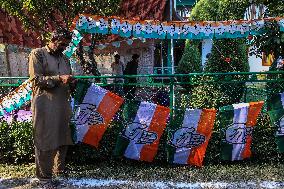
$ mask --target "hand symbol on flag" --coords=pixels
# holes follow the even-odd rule
[[[130,140],[136,141],[134,142],[137,144],[152,144],[158,137],[156,133],[147,131],[147,129],[146,131],[147,125],[139,123],[140,122],[134,122],[130,124],[129,124],[124,131],[123,130],[122,136]]]
[[[78,108],[77,114],[75,117],[75,123],[78,127],[80,125],[93,126],[98,124],[102,124],[104,123],[104,119],[100,113],[96,110],[97,108],[95,105],[86,103],[82,103],[84,104],[81,104],[79,110]]]
[[[197,133],[195,128],[191,127],[186,127],[176,130],[169,144],[177,148],[189,148],[196,147],[204,143],[206,139],[205,136],[198,133]]]
[[[233,124],[227,128],[226,133],[226,142],[230,144],[245,144],[246,134],[246,128],[245,124]]]

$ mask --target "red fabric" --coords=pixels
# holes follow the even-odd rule
[[[140,20],[158,20],[162,21],[164,18],[163,19],[163,14],[165,10],[167,0],[123,0],[120,6],[120,12],[119,16],[123,17],[124,18],[131,19],[136,18]]]

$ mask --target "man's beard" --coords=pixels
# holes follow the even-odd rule
[[[57,55],[62,55],[62,54],[64,50],[63,48],[56,48],[58,49],[54,50],[54,54]]]

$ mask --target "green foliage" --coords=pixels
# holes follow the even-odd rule
[[[201,55],[199,51],[198,46],[192,41],[187,41],[185,46],[184,53],[178,65],[176,72],[182,74],[194,73],[201,72],[202,70],[201,59]]]
[[[247,48],[243,39],[222,39],[220,40],[214,40],[212,51],[204,70],[206,72],[245,72],[249,71]],[[190,104],[191,107],[200,108],[218,108],[221,106],[238,102],[242,98],[245,85],[243,84],[224,85],[206,84],[199,85],[192,90]],[[191,18],[194,20],[221,20],[242,19],[245,11],[248,6],[248,1],[244,0],[235,0],[231,1],[227,0],[200,0],[192,11]],[[204,76],[203,81],[210,81],[212,78]]]
[[[244,13],[249,4],[248,0],[200,0],[195,6],[192,11],[191,16],[191,20],[202,21],[208,20],[215,21],[228,20],[239,19],[243,19]]]
[[[86,1],[76,0],[67,1],[57,0],[44,0],[46,1],[38,0],[20,0],[22,1],[14,0],[0,0],[1,8],[8,12],[11,15],[18,17],[22,22],[26,30],[27,29],[31,29],[34,31],[38,32],[47,37],[48,31],[48,24],[52,24],[56,28],[60,26],[62,27],[69,28],[74,18],[81,13],[86,13],[107,16],[111,15],[117,11],[119,6],[120,0],[103,0],[105,1],[97,0],[90,0]]]
[[[5,122],[1,122],[0,125],[0,159],[1,163],[7,162],[14,163],[29,162],[34,159],[33,158],[34,148],[32,134],[33,130],[31,124],[29,123],[20,123],[14,122],[10,125]]]
[[[215,73],[218,72],[248,72],[249,70],[248,61],[247,48],[245,44],[244,46],[244,40],[240,39],[228,39],[224,40],[215,40],[213,46],[211,54],[205,67],[205,72]],[[229,58],[229,62],[225,62],[227,58]]]
[[[265,23],[264,32],[263,34],[259,36],[255,36],[253,42],[254,47],[251,51],[251,54],[260,55],[262,55],[262,51],[269,55],[272,51],[277,59],[280,56],[284,56],[284,32],[280,32],[280,28],[276,21],[273,22],[267,22]],[[272,17],[283,17],[284,15],[284,1],[282,0],[258,0],[257,2],[265,5],[268,7],[267,16]]]
[[[284,11],[283,13],[284,7],[284,1],[282,0],[257,0],[256,3],[263,4],[267,6],[269,11],[268,10],[268,15],[272,17],[283,17],[284,15]]]
[[[191,41],[187,40],[189,41],[186,41],[185,49],[182,57],[179,63],[177,68],[176,73],[181,74],[195,73],[202,72],[201,54],[200,53],[197,45],[198,45],[199,42]],[[182,85],[182,86],[186,91],[191,91],[191,90],[193,86],[188,84]],[[182,78],[183,83],[184,82],[188,82],[189,79],[187,78]]]
[[[30,123],[15,123],[9,126],[6,122],[2,122],[0,129],[0,163],[19,163],[32,162],[33,160],[34,148],[32,140],[32,129]],[[113,160],[118,162],[126,158],[114,158],[113,153],[117,137],[121,129],[121,123],[117,121],[112,123],[105,133],[98,149],[96,149],[88,145],[82,144],[71,146],[69,148],[67,156],[67,163],[72,164],[80,165],[87,164],[92,164],[99,161],[109,161]],[[250,161],[258,163],[271,162],[283,162],[283,158],[284,154],[278,154],[274,136],[276,129],[270,127],[270,122],[267,114],[261,114],[258,120],[258,123],[253,133],[253,139],[252,148],[253,156]],[[205,165],[219,164],[227,163],[220,160],[220,147],[221,135],[218,124],[220,122],[217,120],[214,128],[215,128],[208,146],[205,158]],[[155,162],[163,164],[167,164],[166,161],[167,129],[161,139],[157,156]]]

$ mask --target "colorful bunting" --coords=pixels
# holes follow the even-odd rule
[[[0,99],[0,116],[2,116],[7,112],[9,113],[19,108],[27,102],[30,101],[32,92],[32,82],[31,80],[27,80],[23,83],[17,88],[6,96],[4,98]]]
[[[77,48],[77,46],[82,39],[83,37],[78,30],[73,30],[72,39],[68,46],[66,48],[63,52],[63,54],[64,54],[69,58],[71,57],[76,50]]]
[[[162,22],[151,20],[142,21],[121,19],[116,17],[110,19],[110,26],[108,23],[109,18],[105,17],[85,15],[81,15],[75,19],[74,22],[78,31],[89,33],[118,34],[123,37],[128,37],[133,36],[139,38],[164,39],[166,37],[169,39],[202,39],[223,38],[237,38],[241,37],[245,38],[249,35],[258,35],[262,34],[265,21],[277,20],[279,24],[282,31],[284,30],[284,19],[274,18],[266,18],[262,20],[243,20],[223,21],[213,22],[215,21],[197,22],[190,21],[186,22]]]

